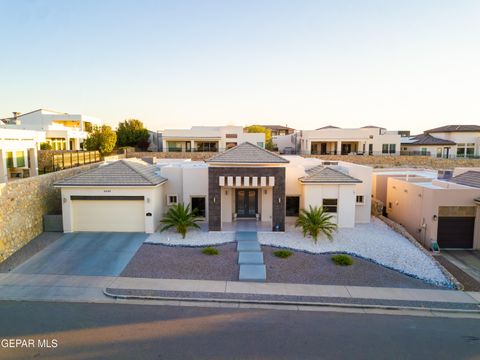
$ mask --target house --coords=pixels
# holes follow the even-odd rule
[[[289,135],[293,134],[295,131],[296,130],[287,126],[277,125],[259,125],[263,127],[271,130],[271,133],[272,137]]]
[[[158,136],[161,138],[163,151],[170,152],[220,152],[233,147],[244,142],[250,142],[264,148],[265,146],[265,134],[261,133],[245,133],[242,126],[219,126],[215,127],[209,126],[194,126],[189,129],[167,129],[161,132]]]
[[[7,128],[0,128],[0,183],[4,183],[11,179],[38,175],[38,169],[37,150],[41,142],[45,141],[45,132],[29,130],[23,130]]]
[[[385,202],[387,216],[392,220],[404,226],[411,235],[428,249],[436,242],[440,248],[455,248],[480,249],[480,169],[471,168],[453,171],[441,171],[437,174],[432,171],[424,170],[379,170],[374,172],[372,193],[375,198]]]
[[[426,133],[409,137],[403,137],[401,143],[401,155],[419,155],[436,157],[441,158],[449,158],[453,156],[457,153],[457,144],[453,141],[439,138]]]
[[[441,139],[454,142],[456,145],[456,152],[451,155],[458,157],[476,157],[480,156],[480,125],[447,125],[436,128],[424,131],[424,133]]]
[[[284,231],[287,219],[298,217],[301,208],[312,206],[323,206],[331,213],[339,227],[354,227],[356,223],[368,223],[370,219],[372,168],[344,162],[327,162],[316,159],[308,159],[298,156],[280,156],[251,143],[243,143],[235,147],[213,156],[205,162],[180,159],[161,159],[154,165],[136,159],[120,160],[58,182],[54,186],[61,188],[65,232],[80,231],[137,231],[154,232],[159,225],[159,221],[171,205],[181,203],[190,204],[205,221],[210,231],[219,231],[240,221],[254,221],[275,231]]]
[[[87,137],[89,132],[93,126],[101,126],[103,121],[97,118],[80,114],[71,114],[59,112],[51,110],[41,109],[22,114],[15,111],[12,118],[1,119],[10,128],[43,131],[46,133],[46,142],[50,144],[54,150],[78,150],[82,149],[82,143]]]
[[[277,138],[276,142],[281,153],[286,152],[284,148],[294,148],[296,153],[311,155],[346,155],[350,154],[367,155],[399,155],[402,132],[398,131],[388,131],[384,128],[375,126],[367,126],[360,128],[345,129],[330,125],[313,130],[305,130],[299,131],[289,138]]]

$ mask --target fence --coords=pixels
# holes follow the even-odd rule
[[[88,164],[100,162],[102,159],[98,151],[39,151],[39,173],[43,174],[76,167]]]

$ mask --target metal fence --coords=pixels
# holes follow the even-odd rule
[[[93,163],[100,162],[102,159],[98,151],[63,151],[60,153],[51,153],[51,159],[43,162],[43,166],[39,166],[39,173],[43,174],[57,171],[71,168]]]

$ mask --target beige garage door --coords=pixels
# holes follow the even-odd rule
[[[95,231],[118,232],[145,232],[145,227],[144,200],[137,200],[133,197],[132,200],[90,200],[84,199],[78,200],[72,200],[72,213],[73,231]]]

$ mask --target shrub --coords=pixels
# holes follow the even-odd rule
[[[339,254],[331,257],[332,261],[337,265],[344,266],[349,266],[353,264],[353,260],[350,256],[343,254]]]
[[[161,221],[165,225],[161,228],[161,232],[171,228],[175,228],[177,232],[181,234],[184,239],[189,228],[201,228],[196,222],[200,221],[199,217],[195,215],[195,213],[190,210],[190,205],[185,206],[183,203],[179,203],[172,206]]]
[[[218,255],[219,253],[219,252],[216,248],[212,247],[207,247],[202,249],[202,253],[206,255]]]
[[[52,146],[51,144],[46,142],[42,142],[40,145],[40,150],[52,150]]]
[[[315,207],[309,206],[309,210],[302,209],[298,218],[295,223],[295,227],[301,227],[305,238],[307,234],[311,236],[316,244],[318,236],[322,232],[329,240],[333,240],[333,232],[336,230],[337,226],[333,221],[333,216],[329,213],[322,207]]]
[[[273,253],[276,257],[283,258],[287,258],[294,254],[291,251],[287,250],[278,250],[273,252]]]

